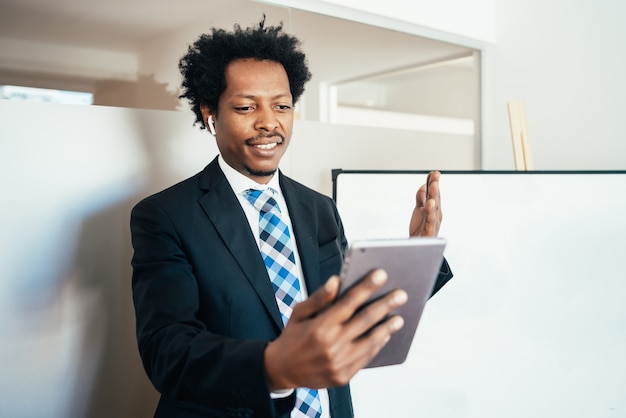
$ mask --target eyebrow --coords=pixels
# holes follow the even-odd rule
[[[291,94],[283,93],[276,95],[270,98],[273,100],[284,98],[287,98],[292,99]],[[250,94],[235,94],[234,96],[239,98],[256,99],[258,96]]]

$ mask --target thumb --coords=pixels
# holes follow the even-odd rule
[[[314,316],[332,303],[336,298],[339,288],[340,276],[334,275],[327,280],[325,284],[304,301],[295,306],[289,321],[306,319]]]

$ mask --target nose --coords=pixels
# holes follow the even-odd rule
[[[255,124],[255,129],[270,132],[274,131],[278,126],[278,120],[272,108],[267,106],[257,108],[257,116]]]

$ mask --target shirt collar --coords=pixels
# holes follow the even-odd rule
[[[271,187],[276,192],[281,193],[279,181],[279,176],[275,174],[266,185],[258,183],[246,176],[236,170],[227,163],[224,160],[220,154],[218,157],[218,163],[228,182],[235,193],[235,194],[240,195],[249,189],[255,189],[264,190]]]

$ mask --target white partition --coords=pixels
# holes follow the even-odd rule
[[[130,284],[130,208],[140,199],[198,172],[218,153],[214,138],[193,125],[194,116],[189,110],[179,112],[68,105],[0,100],[0,214],[0,389],[0,417],[93,418],[151,418],[158,397],[144,374],[137,352]],[[401,163],[406,168],[425,167],[427,163],[446,168],[474,167],[472,137],[398,131],[393,137],[383,137],[383,130],[296,121],[293,141],[280,166],[285,173],[323,193],[331,194],[330,169],[338,164],[349,168],[372,167],[383,170]],[[381,151],[381,137],[386,143]]]
[[[353,382],[357,417],[403,416],[456,417],[616,417],[626,412],[626,334],[624,253],[626,198],[624,174],[535,174],[471,175],[446,173],[442,180],[445,218],[442,233],[450,239],[447,255],[457,277],[428,304],[409,359],[404,366],[361,372]],[[136,347],[130,285],[129,209],[141,198],[199,171],[217,152],[213,138],[193,126],[192,113],[0,101],[0,213],[0,417],[97,418],[151,417],[157,397],[142,369]],[[399,132],[389,138],[376,129],[299,122],[281,169],[298,180],[330,195],[330,167],[387,169],[391,167],[413,168],[472,169],[475,160],[469,138]],[[403,234],[415,189],[423,179],[423,174],[394,175],[393,181],[359,174],[347,189],[348,172],[338,176],[339,201],[350,236]],[[346,194],[365,185],[374,188],[380,197],[365,204]],[[395,224],[376,217],[389,212]]]
[[[444,219],[440,235],[449,239],[446,254],[456,277],[428,302],[408,359],[404,365],[361,371],[353,381],[353,393],[357,417],[499,418],[556,417],[583,418],[611,418],[626,415],[626,243],[626,172],[518,172],[444,172],[441,181]],[[336,175],[335,190],[338,205],[349,238],[406,236],[415,192],[425,178],[426,173],[378,172],[345,172]]]
[[[134,317],[130,288],[130,243],[129,208],[142,197],[198,171],[216,154],[216,146],[203,133],[191,128],[192,117],[174,112],[148,111],[91,106],[77,106],[0,100],[0,194],[2,201],[0,223],[0,384],[0,416],[16,418],[148,417],[153,415],[156,396],[141,366],[134,336]]]

